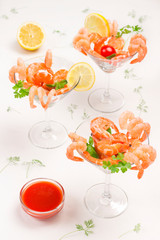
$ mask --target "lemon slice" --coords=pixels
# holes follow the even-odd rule
[[[72,86],[76,80],[77,82],[80,78],[80,80],[79,84],[76,86],[75,90],[80,91],[86,91],[90,89],[93,85],[95,81],[95,73],[92,67],[87,63],[83,62],[81,62],[74,64],[69,70],[67,76],[67,80],[68,84]]]
[[[109,24],[107,20],[101,15],[97,13],[93,13],[89,14],[85,19],[85,23],[84,24],[85,28],[87,28],[89,32],[90,33],[94,32],[98,33],[103,37],[109,36],[110,32]]]
[[[18,28],[17,36],[17,40],[21,47],[28,50],[35,50],[39,48],[43,43],[45,39],[45,33],[43,29],[39,24],[31,22],[26,22],[28,23],[25,23]]]

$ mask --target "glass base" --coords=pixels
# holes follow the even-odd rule
[[[123,190],[117,186],[112,184],[109,185],[109,189],[110,193],[109,195],[105,195],[104,192],[105,187],[105,183],[99,183],[101,184],[97,184],[88,189],[87,193],[86,193],[84,201],[87,208],[91,213],[98,217],[105,218],[111,218],[115,217],[119,215],[125,211],[128,205],[128,200],[127,196]]]
[[[124,97],[121,93],[116,90],[112,89],[109,89],[109,96],[105,96],[104,93],[105,90],[103,88],[101,89],[96,89],[95,91],[91,92],[88,98],[89,105],[95,110],[101,112],[107,113],[111,113],[117,111],[123,107],[124,103]]]
[[[49,122],[41,121],[43,122],[39,122],[32,126],[32,127],[30,130],[28,135],[30,140],[32,143],[34,145],[41,148],[48,149],[52,149],[60,146],[66,141],[67,137],[67,131],[65,127],[61,124],[57,122],[53,121],[47,121]]]

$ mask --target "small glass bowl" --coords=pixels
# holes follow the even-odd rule
[[[63,206],[64,206],[65,194],[64,189],[61,184],[54,180],[46,178],[37,178],[29,181],[21,188],[20,193],[20,199],[21,205],[23,209],[25,212],[33,217],[40,219],[44,219],[49,218],[55,215],[62,210]],[[43,182],[51,183],[57,187],[60,191],[62,195],[62,199],[58,206],[55,208],[51,210],[47,211],[36,211],[30,208],[25,204],[23,200],[23,196],[25,192],[28,188],[36,183],[40,183]]]

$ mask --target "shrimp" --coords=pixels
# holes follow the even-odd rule
[[[68,146],[66,154],[67,158],[72,160],[75,161],[85,161],[81,158],[76,156],[74,156],[74,150],[78,150],[82,152],[86,151],[87,147],[86,143],[82,141],[77,141],[79,142],[73,142]]]
[[[39,100],[43,108],[45,108],[44,97],[46,94],[46,92],[44,88],[40,87],[38,87],[38,94]]]
[[[103,37],[99,39],[95,42],[94,48],[94,52],[95,51],[100,54],[101,54],[101,49],[108,37]]]
[[[88,51],[88,55],[89,54],[97,58],[99,58],[104,61],[107,62],[108,62],[110,61],[106,59],[106,58],[95,51],[91,49],[89,49]]]
[[[138,53],[138,57],[130,62],[132,64],[139,62],[141,62],[143,60],[147,53],[146,40],[143,36],[144,35],[138,34],[136,35],[135,35],[131,38],[130,43],[128,47],[129,54],[132,55],[136,53]]]
[[[81,39],[76,43],[75,48],[85,55],[87,55],[86,51],[87,53],[90,48],[90,44],[89,40],[85,39],[81,38],[83,39]]]
[[[138,124],[141,123],[143,123],[143,120],[139,117],[131,119],[127,126],[127,130],[130,131]]]
[[[103,164],[103,160],[101,159],[92,157],[89,153],[90,152],[84,151],[83,154],[84,157],[89,161],[97,165],[98,165],[102,166]]]
[[[98,152],[99,152],[105,155],[110,156],[118,154],[119,152],[123,153],[121,152],[126,152],[128,150],[129,146],[129,144],[125,143],[124,143],[108,144],[108,140],[107,142],[105,139],[100,141],[97,144],[97,148]]]
[[[134,154],[134,153],[128,152],[124,154],[124,158],[123,160],[132,164],[135,164],[136,166],[136,170],[140,170],[139,171],[137,176],[139,180],[143,175],[144,171],[144,170],[141,165],[139,158]],[[132,167],[131,169],[133,169]]]
[[[52,52],[49,48],[49,50],[47,50],[45,58],[45,64],[47,68],[51,68],[52,66]]]
[[[44,106],[45,110],[47,109],[52,100],[52,97],[56,95],[56,93],[55,89],[53,89],[49,92],[48,97],[46,103]],[[55,100],[56,100],[56,99],[55,98]]]
[[[21,80],[25,80],[26,78],[26,67],[22,58],[18,58],[17,61],[17,65],[13,66],[9,71],[9,80],[13,83],[15,83],[15,74],[18,73],[19,75],[19,79]]]
[[[88,36],[90,43],[95,43],[103,37],[99,34],[94,32],[93,32],[88,35]]]
[[[68,71],[64,69],[61,69],[57,71],[54,75],[54,82],[61,81],[61,80],[65,80],[67,77]]]
[[[34,84],[38,86],[40,86],[44,83],[48,84],[52,84],[53,82],[53,76],[54,76],[53,72],[51,68],[47,68],[45,64],[46,63],[33,63],[29,65],[26,70],[26,79],[28,83],[30,83]]]
[[[128,139],[126,135],[127,134],[122,133],[118,132],[120,133],[114,133],[112,134],[113,138],[112,143],[128,143]]]
[[[149,158],[152,164],[154,162],[157,154],[156,155],[156,151],[152,146],[145,144],[142,145],[137,149],[141,150],[149,155]]]
[[[117,38],[115,36],[111,37],[108,41],[108,45],[109,45],[116,49],[117,50],[122,50],[124,46],[125,42],[123,38],[121,37]]]
[[[78,34],[88,37],[88,30],[85,28],[81,28],[78,32]]]
[[[68,133],[70,134],[68,135],[72,141],[72,142],[76,142],[80,141],[86,143],[87,143],[87,139],[82,137],[75,133],[71,132],[72,133]]]
[[[111,128],[115,130],[115,132],[119,133],[119,131],[116,125],[110,120],[106,118],[102,117],[98,117],[96,118],[91,121],[90,128],[92,132],[93,135],[100,140],[104,138],[110,139],[110,142],[113,138],[113,137],[108,131],[107,133],[107,129],[111,127]]]
[[[116,20],[114,20],[112,24],[112,31],[111,35],[114,36],[116,36],[118,29],[118,24]]]
[[[131,119],[135,118],[133,113],[129,111],[126,111],[122,113],[119,118],[119,125],[122,130],[126,129],[128,124],[128,121],[133,120]]]
[[[135,127],[130,130],[129,135],[132,137],[130,138],[138,139],[142,142],[147,138],[150,133],[150,128],[151,128],[149,123],[138,123]]]
[[[30,107],[32,108],[36,108],[36,105],[34,105],[34,99],[35,95],[38,95],[38,88],[36,86],[32,86],[29,91],[29,97]]]

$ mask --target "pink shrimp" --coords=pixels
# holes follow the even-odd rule
[[[86,143],[82,141],[77,141],[79,142],[73,142],[68,146],[66,154],[67,158],[72,160],[75,161],[85,161],[81,158],[76,156],[74,156],[74,150],[78,150],[82,152],[86,151],[87,147]]]
[[[88,52],[89,54],[97,58],[99,58],[106,62],[108,62],[110,61],[106,59],[106,58],[95,51],[91,49],[89,49]]]
[[[110,142],[113,138],[112,133],[111,135],[108,131],[107,133],[107,129],[111,127],[111,128],[115,130],[115,132],[119,133],[119,131],[116,125],[110,120],[106,118],[102,117],[96,117],[98,118],[94,118],[91,122],[90,124],[90,128],[91,130],[93,135],[100,140],[104,138],[106,139],[106,138],[110,139]]]
[[[75,133],[72,132],[68,134],[68,135],[72,141],[73,142],[77,142],[81,141],[82,142],[87,143],[87,139],[82,137]]]
[[[99,39],[95,42],[94,48],[94,52],[95,51],[100,54],[101,54],[101,49],[108,37],[103,37]]]
[[[128,49],[130,55],[132,55],[136,53],[138,53],[138,57],[130,62],[132,64],[139,62],[141,62],[143,60],[147,53],[146,40],[143,36],[144,35],[138,34],[136,35],[135,35],[131,38],[130,43]]]
[[[100,34],[93,32],[88,35],[88,36],[90,43],[95,43],[101,39],[102,37]]]
[[[44,106],[45,110],[47,109],[52,100],[53,96],[57,95],[56,94],[56,93],[55,89],[53,89],[49,92],[48,97],[46,103]],[[56,100],[56,99],[55,98],[55,100]]]
[[[78,32],[78,34],[82,35],[86,37],[88,37],[88,30],[85,28],[81,28]]]
[[[119,153],[119,152],[123,153],[121,152],[126,152],[128,150],[129,146],[129,144],[125,143],[118,143],[112,144],[108,144],[108,139],[107,141],[104,139],[98,142],[96,147],[98,151],[98,153],[100,152],[102,154],[109,156],[115,155]]]
[[[109,24],[110,32],[109,36],[115,36],[117,34],[118,28],[118,24],[116,20],[115,19],[112,23],[110,20],[107,20]]]
[[[117,50],[122,50],[124,46],[125,42],[123,38],[121,37],[117,38],[114,36],[109,39],[107,44],[111,46]]]
[[[131,119],[135,118],[133,113],[129,111],[126,111],[122,113],[119,118],[119,125],[122,130],[126,129],[128,125],[128,121],[133,120]]]
[[[92,157],[89,153],[90,152],[85,151],[84,150],[83,155],[86,159],[87,160],[97,165],[98,165],[102,166],[103,164],[103,160],[101,159]]]
[[[15,84],[15,75],[16,73],[19,74],[19,79],[21,80],[25,80],[26,78],[26,67],[22,58],[18,58],[17,61],[17,65],[13,66],[9,71],[9,80],[13,83]]]
[[[81,39],[76,43],[75,48],[85,55],[87,55],[86,51],[87,53],[90,48],[90,44],[89,40],[85,39],[81,38],[83,39]]]
[[[149,136],[150,132],[150,128],[151,128],[149,123],[136,123],[138,124],[134,126],[136,127],[133,127],[129,132],[129,136],[130,134],[131,138],[135,139],[139,139],[142,142]]]
[[[57,71],[54,75],[54,82],[61,81],[61,80],[65,80],[67,76],[68,72],[66,69],[61,69]]]
[[[45,58],[45,64],[47,68],[51,68],[52,66],[52,52],[49,48],[49,50],[47,50]]]
[[[144,144],[142,145],[138,148],[138,150],[142,150],[143,152],[147,153],[152,164],[154,161],[155,161],[157,153],[156,155],[156,150],[150,145]]]
[[[44,97],[45,95],[46,97],[46,90],[44,88],[40,87],[38,87],[38,97],[41,104],[43,108],[45,108]]]
[[[32,86],[29,91],[29,97],[30,107],[32,108],[36,108],[36,105],[34,105],[34,99],[35,95],[38,95],[38,90],[37,86]]]

